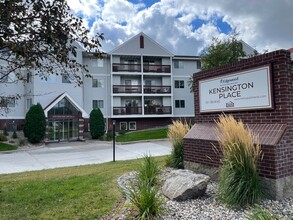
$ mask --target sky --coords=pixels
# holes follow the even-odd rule
[[[101,42],[102,46],[101,50],[105,52],[109,52],[138,33],[143,32],[175,55],[201,55],[203,50],[210,45],[214,37],[221,39],[227,38],[233,31],[238,33],[238,39],[242,40],[261,53],[282,49],[288,49],[293,47],[293,0],[128,0],[67,0],[74,14],[83,18],[84,24],[90,31],[89,35],[93,36],[97,33],[104,33],[105,40]]]

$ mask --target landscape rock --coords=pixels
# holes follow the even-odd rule
[[[181,201],[198,198],[204,194],[206,190],[208,182],[209,182],[210,178],[209,176],[202,174],[197,174],[192,171],[188,170],[176,170],[169,173],[170,177],[168,178],[167,179],[163,185],[162,189],[162,193],[167,197],[172,200]]]

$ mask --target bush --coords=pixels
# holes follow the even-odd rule
[[[275,215],[272,213],[266,210],[261,208],[262,207],[257,206],[253,212],[247,216],[247,219],[250,220],[279,220],[280,218],[279,216]]]
[[[45,116],[44,111],[41,105],[39,103],[36,105],[32,105],[27,113],[25,118],[24,129],[24,133],[26,137],[27,137],[29,142],[34,143],[38,143],[43,140],[45,136],[46,126],[46,120]]]
[[[9,134],[7,130],[7,124],[5,122],[3,129],[3,135],[8,136]]]
[[[90,133],[92,137],[92,139],[98,139],[102,136],[104,135],[105,131],[105,126],[104,117],[100,109],[98,108],[99,109],[94,109],[91,111],[89,120],[90,126]]]
[[[249,129],[245,127],[241,121],[237,122],[232,116],[221,115],[217,124],[217,131],[219,142],[223,155],[222,161],[222,166],[220,171],[220,175],[218,195],[221,200],[229,206],[234,207],[242,207],[256,203],[262,195],[262,189],[257,167],[257,162],[261,155],[260,146],[258,143],[258,139]]]
[[[16,131],[13,131],[12,137],[13,139],[17,139],[18,137]]]
[[[7,141],[8,139],[6,135],[2,134],[0,134],[0,141]]]
[[[131,188],[128,191],[127,195],[129,199],[131,204],[135,207],[138,212],[138,219],[157,219],[162,211],[163,200],[159,197],[158,190],[155,184],[157,181],[157,175],[159,174],[160,170],[157,164],[153,158],[149,156],[145,156],[141,165],[138,170],[138,176],[137,181],[138,181],[137,185],[133,184]]]
[[[125,135],[127,132],[125,128],[124,128],[119,131],[119,135]]]
[[[19,139],[18,146],[24,146],[25,144],[25,140],[23,139]]]
[[[112,130],[108,130],[106,134],[106,141],[112,141],[113,139],[113,131]]]
[[[183,147],[183,138],[187,133],[190,129],[190,125],[188,125],[185,121],[183,124],[183,122],[179,120],[171,122],[173,124],[169,126],[167,135],[170,140],[172,143],[173,148],[171,154],[167,159],[166,164],[167,162],[167,166],[173,167],[178,169],[182,169],[184,168]]]

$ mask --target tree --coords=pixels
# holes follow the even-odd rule
[[[203,52],[201,60],[202,66],[202,70],[206,70],[215,67],[234,62],[239,60],[240,57],[242,57],[246,56],[245,52],[243,51],[242,44],[236,37],[237,35],[235,34],[231,35],[228,39],[224,40],[219,40],[218,38],[214,38],[211,45]]]
[[[24,129],[24,136],[28,138],[29,142],[34,143],[38,143],[42,140],[43,140],[45,136],[46,126],[46,120],[45,116],[44,111],[41,105],[39,103],[36,105],[32,105],[27,113],[25,118]]]
[[[98,56],[102,53],[99,50],[100,44],[99,40],[103,40],[103,34],[98,34],[92,38],[87,37],[89,32],[83,25],[82,19],[74,16],[71,12],[66,0],[0,0],[0,63],[5,65],[0,65],[0,83],[9,83],[8,79],[12,73],[15,74],[17,80],[27,82],[27,76],[38,75],[42,78],[47,79],[52,74],[59,74],[70,79],[79,85],[83,82],[80,73],[90,76],[85,65],[80,64],[76,61],[77,49],[80,46]],[[9,97],[12,98],[20,98],[18,97]]]
[[[90,114],[89,122],[90,124],[90,132],[93,139],[97,139],[104,135],[105,131],[105,126],[104,117],[100,109],[98,107],[97,109],[93,109]]]

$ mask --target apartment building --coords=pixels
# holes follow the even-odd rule
[[[9,107],[9,112],[1,112],[0,119],[0,130],[6,124],[10,130],[15,124],[20,131],[23,127],[25,115],[32,104],[40,103],[44,109],[47,120],[47,141],[61,141],[76,140],[82,137],[83,132],[88,130],[88,119],[92,108],[100,108],[105,117],[107,129],[111,129],[113,120],[115,120],[117,131],[123,129],[129,131],[157,127],[166,126],[174,119],[181,119],[192,120],[194,116],[194,99],[187,82],[193,73],[200,71],[200,61],[198,56],[176,56],[143,33],[140,33],[108,53],[103,54],[100,59],[79,48],[77,52],[77,61],[88,66],[92,78],[87,78],[80,73],[83,78],[83,85],[79,87],[70,80],[58,75],[51,75],[46,79],[36,76],[29,78],[27,83],[20,82],[11,74],[7,80],[0,82],[0,94],[4,97],[10,97],[20,93],[21,99],[13,99],[6,103],[1,103]],[[5,67],[4,62],[0,66]]]

